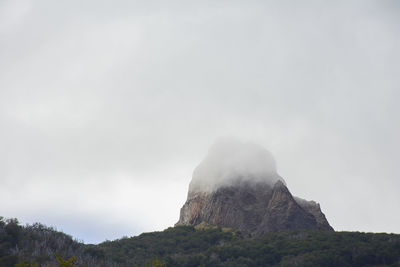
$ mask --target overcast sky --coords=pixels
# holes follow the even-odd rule
[[[16,217],[23,223],[43,222],[86,242],[98,242],[167,228],[177,222],[180,209],[184,202],[193,170],[205,156],[210,145],[220,136],[230,136],[260,144],[275,156],[278,171],[294,195],[319,202],[330,223],[336,230],[386,232],[400,233],[400,181],[399,177],[400,137],[400,3],[394,0],[355,1],[89,1],[0,0],[0,216]]]

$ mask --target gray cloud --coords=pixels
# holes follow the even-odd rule
[[[211,142],[218,136],[232,135],[244,140],[253,140],[272,151],[279,165],[279,172],[287,182],[293,194],[319,201],[334,229],[399,232],[400,217],[393,212],[400,202],[397,190],[400,186],[397,169],[400,147],[400,127],[397,122],[400,74],[400,32],[397,1],[336,1],[332,3],[284,1],[220,1],[216,2],[152,1],[69,1],[62,4],[51,1],[14,0],[0,3],[0,200],[8,205],[0,207],[0,215],[23,218],[24,222],[40,221],[63,229],[82,214],[115,218],[116,224],[131,225],[126,235],[165,228],[175,222],[186,195],[191,173],[206,153]],[[88,238],[82,230],[85,226],[75,224],[70,233],[86,241],[94,242],[119,237],[102,230]],[[105,224],[98,227],[112,232],[114,227]]]
[[[231,137],[220,137],[210,148],[207,155],[198,166],[194,170],[192,179],[190,183],[189,191],[198,191],[202,192],[213,191],[220,187],[233,185],[244,181],[253,182],[259,182],[263,181],[268,183],[272,186],[279,180],[284,181],[277,173],[275,161],[271,153],[261,146],[250,142],[243,142]]]

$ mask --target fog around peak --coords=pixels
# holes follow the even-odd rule
[[[206,156],[200,164],[194,169],[192,180],[190,184],[189,191],[212,191],[224,186],[228,186],[238,182],[249,181],[259,182],[264,181],[272,185],[279,180],[284,181],[277,173],[276,164],[274,159],[271,153],[260,145],[250,142],[245,142],[232,138],[218,138],[210,148]]]

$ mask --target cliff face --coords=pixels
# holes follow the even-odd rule
[[[180,218],[176,225],[197,225],[203,222],[208,224],[236,229],[252,236],[260,236],[267,232],[295,229],[322,229],[333,230],[329,224],[317,203],[293,197],[286,186],[284,180],[278,174],[275,161],[271,153],[257,144],[239,141],[235,139],[220,139],[212,145],[208,153],[201,163],[195,169],[189,187],[188,199],[181,210]]]
[[[267,232],[273,232],[282,230],[297,229],[320,229],[333,230],[329,224],[317,203],[293,197],[283,182],[279,180],[272,187],[269,183],[261,181],[256,182],[244,181],[228,186],[223,186],[213,191],[207,192],[189,190],[187,201],[182,208],[180,214],[180,218],[176,225],[197,225],[203,222],[223,227],[227,227],[237,229],[243,233],[255,236],[260,236]]]

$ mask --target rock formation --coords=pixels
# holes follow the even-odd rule
[[[222,146],[218,143],[214,145],[205,159],[194,172],[186,202],[181,209],[179,220],[176,225],[197,225],[204,222],[208,224],[236,229],[245,234],[257,237],[267,232],[295,229],[320,229],[333,230],[329,224],[317,203],[292,196],[285,184],[284,180],[276,173],[275,164],[271,162],[272,157],[264,150],[257,146],[256,153],[251,153],[256,146],[247,144],[234,141],[228,142],[229,153],[219,153],[225,150],[228,143],[224,142]],[[256,172],[252,171],[255,165],[249,161],[257,157],[268,159],[265,169],[258,166]],[[248,156],[239,155],[245,150]],[[262,159],[257,165],[265,163]],[[219,181],[213,185],[212,181]],[[233,167],[235,171],[229,170]],[[236,148],[231,149],[232,145]],[[205,175],[206,179],[202,179]]]

